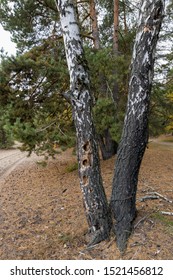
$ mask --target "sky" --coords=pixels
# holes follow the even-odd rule
[[[0,24],[0,51],[3,48],[5,51],[6,53],[7,51],[8,55],[15,55],[16,51],[15,45],[12,41],[11,43],[10,37],[10,33],[4,30],[2,26]]]

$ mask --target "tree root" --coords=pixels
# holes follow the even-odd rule
[[[103,241],[109,239],[110,235],[110,233],[104,234],[103,233],[101,230],[96,230],[94,233],[90,234],[90,240],[88,244],[87,245],[88,249],[89,248],[97,244],[98,244]]]

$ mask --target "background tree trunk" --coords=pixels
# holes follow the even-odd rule
[[[119,0],[114,0],[114,15],[113,32],[113,52],[114,56],[118,56],[119,40],[118,41],[119,25]],[[119,89],[118,84],[115,77],[115,81],[114,81],[112,93],[114,102],[115,102],[116,106],[118,106],[119,96]],[[114,69],[113,75],[116,77],[117,69]]]
[[[126,9],[126,5],[125,0],[122,2],[123,6],[123,15],[124,29],[126,35],[128,31],[127,22]]]
[[[92,33],[94,40],[94,47],[96,50],[100,49],[100,44],[99,33],[98,24],[97,15],[95,3],[95,0],[90,0],[90,15],[92,27]]]
[[[77,141],[77,148],[79,168],[80,186],[83,194],[83,198],[86,215],[89,226],[90,227],[91,239],[90,245],[97,243],[109,237],[109,234],[111,226],[111,220],[106,197],[103,186],[100,169],[98,149],[95,130],[93,124],[91,109],[92,101],[90,90],[90,82],[88,74],[87,62],[84,57],[84,53],[74,6],[73,1],[62,0],[60,1],[56,1],[59,10],[67,61],[70,77],[70,94],[69,96],[71,101],[73,112],[73,116],[76,129]]]
[[[113,51],[116,55],[118,52],[118,39],[119,23],[119,0],[114,0],[114,21],[113,36]]]
[[[110,158],[116,154],[118,145],[111,137],[111,135],[109,131],[109,128],[108,128],[104,130],[104,135],[99,134],[98,137],[99,144],[103,160],[106,160]],[[92,35],[94,39],[94,47],[97,52],[100,48],[100,42],[98,25],[97,14],[95,0],[90,0],[90,12],[92,31]],[[106,93],[106,90],[107,86],[106,86],[104,81],[103,83],[103,78],[99,73],[100,85],[100,92],[103,92],[104,95],[104,89]]]
[[[118,151],[113,182],[113,186],[111,200],[111,207],[115,222],[115,230],[119,249],[123,252],[126,247],[127,240],[132,230],[132,224],[136,216],[136,194],[139,169],[148,139],[148,124],[149,104],[152,81],[153,74],[154,56],[156,46],[163,16],[164,5],[164,1],[160,0],[155,0],[151,1],[145,0],[142,3],[139,21],[140,24],[137,33],[133,52],[131,76],[129,84],[129,92],[127,108],[122,136]]]
[[[105,160],[109,159],[114,155],[116,154],[118,146],[117,142],[114,141],[111,137],[109,130],[109,128],[107,128],[106,130],[105,128],[104,135],[100,135],[99,133],[98,137],[100,148],[103,160]]]

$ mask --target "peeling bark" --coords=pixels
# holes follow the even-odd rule
[[[79,168],[80,185],[83,195],[85,211],[91,234],[91,238],[90,245],[95,244],[109,237],[111,222],[110,214],[106,197],[103,186],[100,169],[98,149],[95,130],[93,124],[91,109],[92,105],[92,99],[90,89],[90,82],[87,65],[85,58],[76,15],[73,1],[69,0],[62,0],[60,1],[56,1],[59,12],[63,35],[67,61],[70,77],[70,96],[73,112],[73,116],[76,129],[77,141],[77,148]]]
[[[140,9],[139,28],[137,32],[133,53],[132,63],[131,78],[129,84],[129,92],[127,108],[122,136],[118,151],[113,182],[113,186],[111,200],[111,208],[115,221],[114,229],[115,229],[117,241],[117,245],[121,252],[125,250],[128,238],[130,236],[133,226],[133,222],[136,216],[136,195],[138,179],[138,175],[141,163],[148,139],[148,123],[149,105],[154,63],[154,54],[163,17],[164,5],[165,0],[144,0]]]

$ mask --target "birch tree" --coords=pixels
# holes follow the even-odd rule
[[[150,97],[152,82],[154,63],[154,55],[161,25],[163,17],[164,5],[165,0],[143,0],[141,6],[139,20],[139,27],[137,33],[133,51],[133,55],[131,67],[131,76],[129,84],[129,92],[127,108],[122,136],[118,151],[113,182],[113,186],[111,200],[111,207],[115,222],[114,227],[116,234],[118,248],[123,252],[126,246],[127,240],[132,230],[133,222],[136,216],[136,194],[138,179],[138,175],[140,166],[148,139],[148,121]]]
[[[82,191],[85,211],[91,234],[91,239],[90,244],[94,244],[108,238],[111,226],[111,221],[106,197],[103,186],[100,169],[98,149],[95,130],[94,128],[91,110],[92,104],[92,99],[90,87],[90,82],[87,65],[84,55],[77,18],[75,10],[74,1],[70,0],[60,0],[56,2],[60,15],[60,18],[63,35],[67,61],[70,78],[70,88],[69,92],[65,94],[70,100],[72,106],[74,123],[75,123],[77,139],[77,150],[79,169],[80,186]]]

